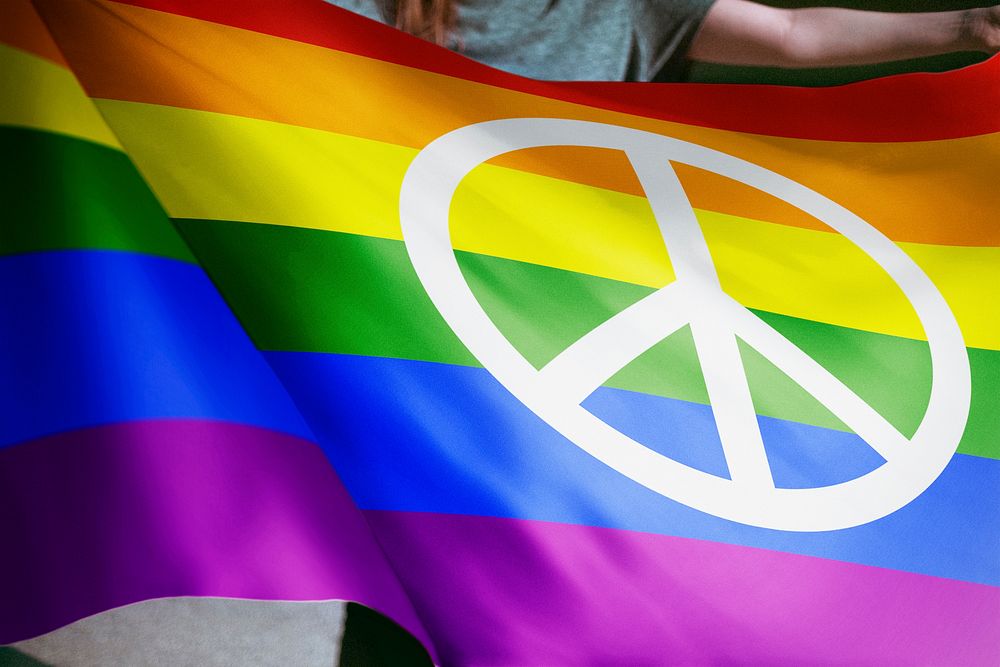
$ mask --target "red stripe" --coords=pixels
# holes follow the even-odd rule
[[[852,141],[921,141],[973,136],[1000,131],[1000,57],[960,70],[944,73],[917,73],[823,89],[754,85],[702,84],[637,84],[600,82],[555,83],[528,79],[500,71],[318,0],[285,0],[281,2],[254,3],[243,0],[123,0],[129,4],[218,23],[523,92],[632,114],[695,125],[784,137]]]

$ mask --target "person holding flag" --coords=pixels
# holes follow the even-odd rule
[[[861,65],[964,51],[995,53],[1000,49],[1000,6],[952,11],[905,14],[824,7],[784,9],[745,0],[668,0],[624,2],[560,2],[556,0],[507,0],[500,2],[477,0],[329,0],[335,4],[453,49],[487,64],[528,77],[552,80],[671,81],[684,79],[690,61],[743,66],[806,68]]]
[[[615,83],[685,79],[691,61],[806,67],[868,62],[960,50],[997,51],[998,8],[899,15],[838,9],[781,10],[738,0],[569,1],[405,0],[7,0],[0,25],[0,140],[8,145],[0,255],[1,346],[0,519],[12,548],[0,550],[0,664],[26,657],[49,664],[432,664],[455,665],[726,664],[1000,665],[1000,603],[1000,312],[994,307],[999,280],[1000,58],[936,76],[921,73],[820,90],[767,86]],[[394,622],[395,635],[365,636],[365,620]]]

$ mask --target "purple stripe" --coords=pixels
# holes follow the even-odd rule
[[[291,600],[354,599],[386,612],[420,637],[427,638],[359,512],[318,447],[305,440],[254,427],[213,421],[164,420],[126,423],[61,434],[0,451],[0,527],[0,644],[34,636],[100,611],[141,600],[171,596],[207,596]]]
[[[1000,588],[767,550],[618,530],[519,520],[422,513],[367,511],[368,522],[389,555],[396,570],[432,636],[444,665],[602,664],[1000,665]]]

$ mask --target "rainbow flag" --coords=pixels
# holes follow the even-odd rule
[[[505,74],[317,1],[40,0],[18,3],[18,26],[0,34],[3,77],[21,93],[0,99],[6,196],[16,206],[2,230],[3,322],[3,403],[0,508],[11,544],[0,565],[0,642],[16,641],[128,602],[174,595],[362,602],[391,616],[417,636],[440,664],[862,664],[993,665],[1000,658],[1000,309],[1000,189],[1000,59],[941,75],[909,75],[831,89],[539,82]]]

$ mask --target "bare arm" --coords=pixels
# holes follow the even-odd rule
[[[809,67],[856,65],[917,57],[956,51],[981,51],[995,54],[1000,48],[1000,5],[988,8],[943,12],[900,14],[829,8],[779,9],[744,0],[717,0],[709,12],[690,50],[690,58],[700,61],[750,66]]]

